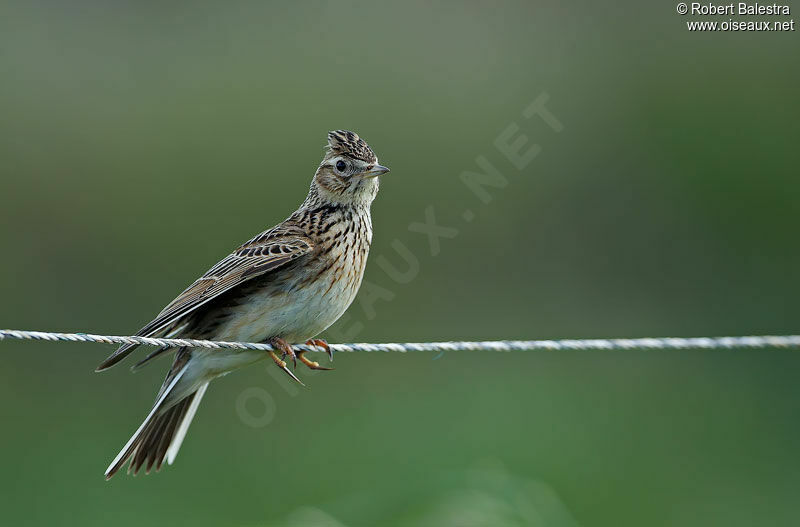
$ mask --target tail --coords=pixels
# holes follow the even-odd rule
[[[208,382],[204,383],[194,392],[184,397],[174,404],[167,403],[168,397],[186,371],[185,365],[159,396],[151,411],[140,426],[111,463],[105,472],[106,480],[110,479],[130,459],[128,474],[132,469],[135,476],[144,465],[147,474],[155,464],[157,472],[165,460],[172,465],[201,400],[208,386]]]

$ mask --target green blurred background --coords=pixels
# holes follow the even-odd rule
[[[331,340],[380,341],[782,334],[798,332],[800,286],[798,228],[800,113],[797,33],[690,33],[672,3],[512,2],[495,4],[408,2],[392,6],[345,2],[283,5],[255,2],[160,3],[5,2],[0,9],[0,327],[130,334],[146,322],[191,281],[239,243],[286,217],[303,199],[329,130],[342,127],[361,133],[391,170],[372,209],[376,233],[366,279],[392,300],[358,301],[326,336]],[[163,360],[134,376],[125,367],[95,375],[94,366],[114,348],[102,345],[2,342],[0,377],[0,522],[9,525],[309,525],[786,526],[800,523],[799,355],[795,352],[458,353],[356,354],[337,356],[335,372],[300,373],[310,388],[296,390],[264,362],[213,383],[175,465],[157,475],[103,479],[103,470],[147,412],[169,362]],[[526,169],[518,171],[493,146],[494,139],[514,122],[542,152]],[[483,154],[509,181],[483,205],[458,178]],[[426,236],[408,229],[430,206],[439,224],[459,229],[433,257]],[[397,239],[415,255],[420,270],[410,282],[398,285],[378,262],[379,255],[402,271],[404,262],[391,245]],[[539,118],[523,119],[521,111],[542,92],[565,129],[556,134]]]

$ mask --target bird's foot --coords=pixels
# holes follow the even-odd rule
[[[297,353],[298,358],[309,368],[313,370],[333,370],[333,368],[320,366],[318,362],[312,361],[304,356],[305,350]],[[305,344],[309,346],[314,346],[323,348],[329,355],[332,361],[333,357],[332,350],[326,341],[322,339],[309,339]]]
[[[333,351],[330,347],[326,340],[322,339],[309,339],[305,344],[307,345],[320,347],[324,349],[324,350],[329,356],[331,361],[333,361]]]
[[[318,362],[310,360],[304,356],[306,352],[302,351],[296,353],[301,362],[309,368],[313,370],[332,370],[335,368],[329,367],[325,367],[321,366]]]
[[[293,379],[301,385],[305,386],[287,366],[287,363],[282,359],[289,355],[292,359],[296,368],[296,361],[297,355],[289,344],[285,340],[278,338],[272,338],[269,342],[272,346],[278,349],[282,352],[282,356],[280,358],[273,350],[268,352],[275,363]]]
[[[297,355],[290,344],[283,339],[279,338],[270,339],[270,344],[277,348],[282,352],[281,359],[285,360],[287,355],[292,359],[294,368],[296,369],[297,359]]]

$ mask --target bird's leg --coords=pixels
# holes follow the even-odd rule
[[[331,361],[333,360],[333,351],[328,344],[326,340],[322,339],[309,339],[305,344],[307,345],[320,347],[324,349],[324,351],[328,353]]]
[[[282,357],[291,356],[296,365],[296,358],[297,356],[292,348],[285,340],[278,338],[272,338],[269,342],[272,346],[282,351]],[[269,353],[274,362],[293,379],[302,385],[305,386],[294,374],[287,366],[285,361],[278,357],[274,351],[269,351]]]

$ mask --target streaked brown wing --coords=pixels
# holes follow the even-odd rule
[[[300,228],[277,227],[250,240],[218,263],[186,289],[174,300],[153,320],[136,333],[137,336],[153,336],[163,331],[189,313],[225,292],[251,279],[281,267],[311,252],[314,245]],[[136,348],[136,344],[125,344],[98,366],[97,371],[107,369],[122,360]]]

